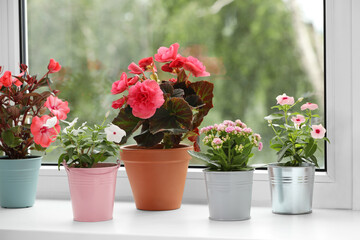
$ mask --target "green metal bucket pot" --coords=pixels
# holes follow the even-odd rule
[[[10,159],[6,157],[0,157],[0,203],[1,207],[8,208],[21,208],[30,207],[34,204],[36,196],[38,177],[38,173],[41,165],[41,161],[42,157],[34,156],[30,156],[25,159]]]

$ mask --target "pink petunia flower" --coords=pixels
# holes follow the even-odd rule
[[[188,58],[187,56],[187,61],[185,62],[183,67],[184,69],[189,71],[196,77],[203,77],[210,76],[210,73],[206,72],[206,68],[203,64],[203,63],[198,60],[197,58],[190,56]]]
[[[302,115],[297,115],[296,117],[292,117],[291,120],[293,122],[299,126],[303,123],[305,122],[305,117]]]
[[[5,87],[10,87],[12,85],[13,81],[13,79],[10,71],[5,71],[5,72],[1,78],[0,79],[0,87],[4,86]]]
[[[49,73],[53,73],[57,72],[61,70],[61,65],[53,59],[50,59],[50,61],[48,65],[48,67]]]
[[[157,108],[160,108],[163,104],[165,100],[164,99],[163,93],[156,81],[148,79],[143,82],[138,82],[133,86],[129,90],[128,100],[128,104],[131,106],[133,115],[140,118],[145,119],[152,117],[155,113]]]
[[[178,43],[174,43],[168,48],[164,47],[160,47],[155,55],[155,60],[158,62],[166,62],[173,61],[175,60],[177,56],[177,52],[179,47],[179,44]]]
[[[313,129],[311,132],[311,136],[315,139],[320,139],[324,138],[326,131],[326,130],[322,125],[322,124],[318,125],[312,125],[312,129]]]
[[[124,104],[126,100],[126,96],[125,96],[121,98],[112,102],[112,108],[117,109],[121,108]]]
[[[303,111],[307,109],[311,110],[315,110],[318,109],[318,105],[313,103],[308,102],[306,103],[301,106],[301,110]]]
[[[44,105],[46,107],[50,110],[50,112],[54,114],[59,120],[64,120],[67,118],[67,114],[71,111],[70,110],[68,106],[68,102],[66,101],[64,102],[58,98],[52,95],[50,95],[47,99]]]
[[[120,80],[119,80],[113,83],[112,86],[111,92],[113,95],[122,93],[123,92],[128,88],[127,80],[127,76],[125,72],[121,74]]]
[[[60,126],[58,120],[57,122],[54,127],[55,128],[50,128],[46,126],[43,126],[46,124],[47,120],[51,118],[50,116],[46,115],[45,115],[40,118],[36,116],[32,119],[32,123],[30,129],[34,137],[34,142],[39,145],[40,145],[45,148],[50,146],[51,143],[55,141],[57,136],[60,131]]]
[[[280,95],[276,97],[277,103],[277,104],[284,105],[290,105],[294,104],[294,98],[292,97],[287,96],[285,93],[282,95]]]
[[[128,70],[130,70],[130,73],[135,74],[142,74],[143,72],[143,70],[137,65],[133,62],[128,66]]]

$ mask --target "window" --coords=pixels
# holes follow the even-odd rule
[[[198,1],[139,0],[116,1],[112,0],[71,1],[63,0],[52,2],[45,0],[27,1],[28,26],[28,60],[32,72],[42,72],[49,58],[54,58],[62,64],[62,70],[55,79],[56,88],[62,91],[60,96],[69,101],[71,109],[70,120],[76,116],[81,120],[93,123],[101,120],[107,111],[111,110],[111,119],[117,111],[111,109],[111,102],[117,98],[110,95],[111,84],[119,78],[130,62],[135,62],[156,52],[157,48],[179,42],[185,56],[192,55],[204,62],[211,75],[210,80],[215,84],[214,95],[214,107],[204,121],[202,126],[218,123],[226,119],[240,119],[262,135],[265,146],[263,152],[257,152],[251,163],[267,163],[276,161],[275,155],[267,144],[273,134],[263,117],[269,114],[276,96],[285,92],[289,95],[297,97],[305,96],[307,101],[319,103],[320,109],[324,110],[324,65],[323,42],[323,0],[309,1],[285,1],[281,0],[241,1],[208,0]],[[55,151],[44,158],[44,162],[56,162],[59,153]],[[325,168],[324,153],[319,153],[320,167]],[[193,160],[192,165],[203,164]],[[170,76],[160,75],[165,78]],[[319,115],[324,116],[324,111]]]
[[[327,149],[327,168],[325,172],[315,174],[314,207],[331,208],[360,209],[360,181],[359,177],[360,166],[357,156],[359,156],[358,139],[360,131],[357,123],[360,111],[359,106],[359,95],[360,87],[358,81],[359,76],[360,52],[356,43],[360,38],[360,31],[356,24],[359,20],[360,5],[358,1],[346,0],[326,0],[326,41],[326,118],[328,134],[331,141]],[[0,64],[15,73],[20,61],[18,19],[19,5],[17,1],[5,0],[0,2],[0,32],[5,36],[0,39]],[[40,172],[38,191],[38,196],[45,198],[66,198],[68,194],[66,175],[64,171],[57,172],[57,167],[43,166]],[[206,198],[202,171],[195,169],[189,169],[183,202],[205,202]],[[266,171],[255,171],[253,194],[253,205],[270,206],[270,195]],[[116,199],[131,200],[131,191],[123,169],[119,173],[117,188],[119,192]],[[138,56],[131,53],[131,57]]]

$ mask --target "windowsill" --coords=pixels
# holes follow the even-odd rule
[[[45,240],[51,239],[55,240],[60,239],[85,239],[89,240],[96,239],[124,239],[128,240],[135,239],[233,239],[345,239],[356,234],[360,220],[360,212],[347,210],[335,210],[315,209],[312,214],[302,215],[277,215],[272,213],[270,208],[253,207],[251,211],[251,219],[246,221],[221,222],[208,220],[208,205],[184,204],[180,209],[172,211],[141,211],[136,209],[134,202],[116,202],[114,208],[114,219],[109,221],[92,223],[75,222],[72,218],[71,202],[67,200],[37,200],[33,208],[21,209],[0,209],[0,236],[1,240],[20,239],[27,239],[30,235],[32,239]]]

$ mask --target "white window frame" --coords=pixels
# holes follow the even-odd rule
[[[360,28],[355,24],[360,22],[360,0],[326,0],[326,98],[327,130],[328,136],[331,141],[327,148],[327,172],[317,172],[315,178],[314,201],[314,208],[335,208],[360,210],[360,163],[357,158],[360,154],[360,139],[360,127],[357,123],[360,118],[360,61],[360,34]],[[5,33],[5,37],[0,37],[0,64],[13,72],[17,70],[19,62],[19,9],[18,1],[10,0],[0,0],[0,33]],[[56,166],[42,166],[40,170],[37,198],[60,199],[69,199],[69,193],[66,173],[63,168],[59,173]],[[206,203],[206,194],[202,169],[189,169],[187,179],[183,201],[190,203]],[[263,170],[257,170],[254,177],[253,196],[253,206],[270,206],[270,192],[267,171]],[[118,176],[116,200],[132,200],[131,189],[124,168],[120,168]]]

